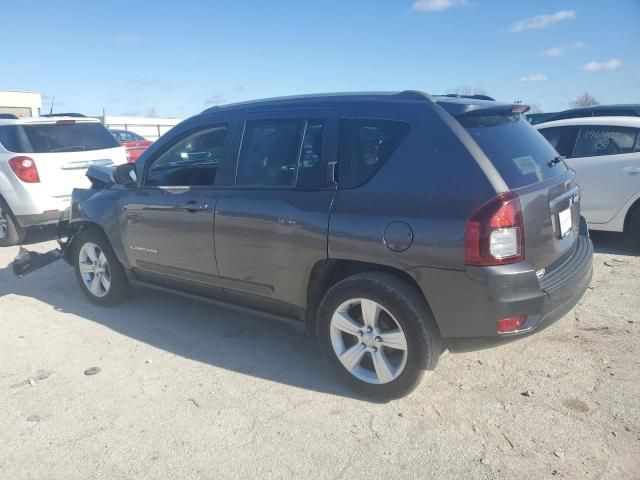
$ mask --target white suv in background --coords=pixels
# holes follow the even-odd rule
[[[90,165],[107,165],[127,163],[126,151],[97,119],[82,117],[38,117],[34,118],[0,118],[0,246],[14,245],[22,242],[26,231],[29,227],[56,223],[61,214],[69,205],[72,189],[87,187],[91,184],[85,176],[86,170]]]
[[[535,126],[560,154],[566,157],[566,162],[576,173],[576,179],[581,188],[581,210],[591,229],[598,230],[629,233],[638,245],[640,242],[640,117],[613,117],[600,117],[574,118],[541,123]]]

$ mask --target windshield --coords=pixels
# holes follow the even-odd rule
[[[509,187],[513,189],[526,186],[552,178],[562,174],[567,171],[566,165],[561,161],[557,160],[558,154],[545,138],[520,115],[492,115],[462,118],[459,120],[492,162]]]
[[[118,147],[119,145],[115,138],[99,123],[72,123],[68,124],[9,125],[0,126],[0,142],[7,150],[17,153],[42,153],[88,151]]]

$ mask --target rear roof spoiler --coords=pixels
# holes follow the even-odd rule
[[[466,100],[448,97],[442,101],[438,101],[438,104],[444,108],[448,113],[455,117],[487,116],[492,115],[512,115],[525,113],[530,110],[530,106],[523,104],[515,104],[501,103],[494,101],[485,100],[481,99],[476,102],[470,102]]]

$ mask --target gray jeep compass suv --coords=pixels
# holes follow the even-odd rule
[[[99,305],[112,305],[124,299],[135,284],[215,301],[227,302],[301,321],[317,336],[322,352],[339,377],[365,394],[389,399],[411,392],[426,369],[434,368],[443,349],[466,350],[504,342],[538,331],[561,317],[581,299],[592,275],[592,246],[584,219],[580,215],[580,192],[572,172],[543,137],[521,115],[528,107],[497,102],[486,98],[431,96],[414,90],[397,93],[330,94],[272,99],[211,108],[181,123],[151,146],[134,164],[90,168],[91,190],[74,190],[71,211],[62,225],[66,258],[74,265],[79,285],[88,298]]]

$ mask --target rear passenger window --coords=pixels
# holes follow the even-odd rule
[[[211,186],[215,185],[216,176],[218,171],[227,157],[230,137],[228,125],[224,124],[197,133],[179,141],[154,161],[150,166],[145,184],[151,186]]]
[[[609,126],[590,126],[586,127],[582,127],[578,136],[573,154],[573,157],[584,157],[610,155],[629,153],[633,152],[636,139],[638,135],[638,129],[625,127]]]
[[[388,120],[356,119],[342,119],[340,123],[339,144],[338,180],[341,188],[352,188],[361,185],[370,179],[380,167],[394,152],[406,136],[409,130],[409,125],[403,122]]]
[[[236,185],[244,186],[290,187],[295,185],[304,126],[304,120],[271,120],[247,121],[241,147],[236,179]]]
[[[571,158],[577,136],[580,127],[572,126],[565,126],[561,127],[554,127],[538,130],[561,155],[567,158]]]

